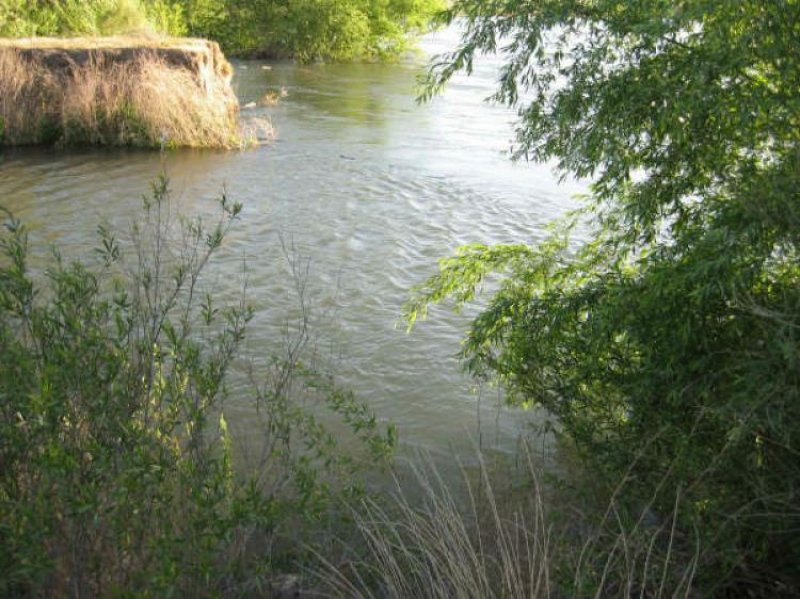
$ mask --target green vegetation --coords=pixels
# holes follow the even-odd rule
[[[387,58],[408,49],[409,35],[424,31],[435,11],[442,7],[439,0],[385,0],[376,2],[365,0],[290,0],[284,3],[271,0],[197,0],[189,22],[189,29],[193,34],[218,39],[225,50],[235,54],[295,57],[304,60],[323,58],[342,60],[358,58]]]
[[[555,162],[561,174],[592,179],[585,205],[540,245],[469,246],[441,262],[440,271],[418,289],[407,310],[411,322],[438,301],[466,304],[488,283],[494,289],[468,333],[462,352],[471,372],[504,385],[510,403],[543,405],[553,414],[564,454],[579,457],[582,473],[545,493],[570,493],[583,518],[552,509],[536,488],[518,487],[500,495],[490,470],[465,492],[466,509],[435,475],[418,479],[425,502],[357,503],[353,517],[366,549],[323,554],[319,585],[343,597],[788,597],[800,595],[800,396],[800,209],[800,96],[800,3],[796,0],[635,0],[542,0],[538,2],[458,0],[443,18],[467,17],[462,46],[433,65],[427,89],[433,93],[484,51],[500,51],[506,60],[495,99],[519,109],[517,158]],[[329,482],[352,470],[327,433],[294,400],[297,393],[313,395],[334,410],[375,455],[386,456],[394,438],[364,407],[298,360],[306,328],[287,353],[268,362],[252,393],[264,425],[264,458],[253,475],[238,474],[224,413],[225,383],[250,313],[242,305],[220,310],[199,290],[200,274],[239,209],[223,200],[223,217],[209,232],[189,221],[173,237],[166,223],[166,184],[161,182],[146,205],[146,225],[133,230],[131,254],[104,230],[96,267],[55,262],[45,275],[31,275],[24,227],[9,216],[0,249],[0,542],[0,595],[253,595],[300,545],[288,542],[288,557],[261,549],[278,546],[306,518],[318,524],[338,496]],[[395,36],[424,22],[378,15],[425,14],[429,5],[364,7],[199,0],[187,3],[126,3],[144,12],[92,11],[96,3],[7,3],[2,31],[68,33],[86,25],[85,32],[159,21],[161,29],[211,35],[236,51],[336,58],[392,53]],[[59,124],[45,121],[38,135],[51,137]],[[590,231],[589,238],[570,238],[576,224]]]
[[[49,36],[110,35],[146,31],[178,35],[202,36],[219,42],[226,53],[237,55],[262,55],[297,58],[303,60],[325,59],[344,60],[363,58],[389,58],[408,48],[409,36],[427,29],[431,16],[442,6],[438,0],[289,0],[121,0],[0,0],[0,36]]]
[[[134,32],[156,31],[178,35],[184,33],[183,14],[178,2],[171,3],[164,0],[57,0],[0,0],[0,36],[9,37],[55,36],[112,35]]]
[[[568,240],[569,226],[559,229],[545,244],[494,247],[470,246],[441,262],[440,272],[419,288],[407,311],[412,322],[429,304],[451,298],[457,306],[472,300],[487,277],[497,274],[496,290],[469,330],[462,353],[475,376],[494,378],[506,386],[509,402],[544,404],[557,418],[564,443],[573,443],[595,477],[628,481],[618,500],[635,513],[644,505],[654,526],[674,529],[674,546],[688,551],[696,530],[702,548],[694,582],[699,596],[795,596],[800,590],[800,459],[800,269],[798,259],[800,236],[800,117],[799,2],[792,0],[697,1],[547,0],[539,2],[460,0],[445,14],[447,22],[466,14],[466,31],[459,49],[433,65],[427,87],[432,94],[483,51],[499,51],[506,60],[495,99],[519,109],[517,158],[556,162],[559,173],[592,179],[591,191],[576,219],[588,223],[593,232],[589,241]],[[597,596],[622,596],[615,580],[604,578]]]
[[[4,597],[199,597],[270,596],[270,580],[300,552],[299,539],[309,523],[321,530],[340,499],[359,494],[354,458],[346,456],[311,411],[325,408],[339,417],[376,465],[390,456],[395,436],[349,393],[337,388],[329,376],[304,364],[309,333],[304,313],[286,349],[251,369],[252,423],[260,425],[260,441],[248,447],[259,463],[243,464],[225,419],[227,391],[252,312],[243,302],[219,307],[203,289],[203,275],[242,207],[221,198],[219,220],[206,228],[201,221],[171,218],[166,179],[161,179],[145,202],[144,216],[123,240],[101,226],[96,257],[89,263],[69,263],[56,254],[43,272],[41,261],[29,260],[27,233],[22,223],[7,214],[0,240],[0,487],[0,594]]]

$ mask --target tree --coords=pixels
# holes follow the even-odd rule
[[[226,53],[242,56],[290,57],[305,61],[321,59],[344,60],[393,58],[408,49],[415,35],[428,30],[432,17],[442,6],[441,0],[35,0],[0,0],[0,36],[23,37],[29,36],[112,35],[150,30],[178,36],[188,34],[208,38],[220,43]]]
[[[434,13],[442,7],[440,0],[190,0],[186,10],[190,33],[219,41],[225,51],[233,54],[296,58],[305,61],[320,59],[347,60],[366,58],[387,58],[398,55],[409,47],[409,42],[414,35],[426,30]]]
[[[708,597],[742,585],[768,596],[798,592],[800,501],[800,272],[798,257],[800,222],[800,2],[793,0],[536,0],[458,0],[444,16],[446,22],[465,16],[460,47],[432,64],[426,90],[431,95],[459,71],[469,71],[480,52],[499,52],[505,59],[495,100],[519,108],[516,159],[556,161],[558,173],[591,179],[591,189],[580,216],[593,224],[593,238],[579,245],[558,232],[541,246],[471,246],[440,262],[440,272],[418,288],[407,309],[411,322],[431,304],[450,297],[458,304],[472,300],[487,275],[501,273],[498,289],[472,324],[463,349],[468,367],[478,375],[494,375],[506,386],[510,402],[537,402],[549,408],[580,452],[602,475],[630,474],[637,481],[633,495],[655,498],[655,516],[670,512],[678,494],[681,527],[698,527],[705,550],[699,581]]]

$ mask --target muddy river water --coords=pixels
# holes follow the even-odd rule
[[[242,221],[235,226],[221,260],[210,273],[220,294],[237,294],[245,271],[248,299],[257,310],[248,335],[248,351],[269,353],[285,339],[286,323],[296,316],[297,298],[288,276],[286,251],[308,267],[306,287],[319,354],[336,370],[340,383],[351,388],[383,418],[396,423],[403,446],[441,453],[469,448],[475,442],[508,451],[517,435],[537,420],[536,414],[497,408],[497,390],[479,389],[461,369],[456,355],[470,316],[437,309],[408,335],[399,317],[410,288],[435,271],[437,259],[470,242],[520,242],[541,239],[544,224],[573,206],[581,185],[558,182],[548,165],[511,164],[507,154],[512,142],[514,112],[482,102],[493,91],[498,65],[494,58],[481,60],[471,77],[457,77],[443,95],[422,106],[415,102],[416,79],[429,57],[453,47],[457,35],[452,29],[424,38],[418,55],[394,64],[313,64],[238,62],[234,83],[246,118],[268,118],[277,133],[273,143],[245,151],[213,151],[39,150],[7,151],[0,160],[0,201],[29,225],[32,244],[40,249],[56,243],[77,256],[95,246],[97,224],[107,221],[122,227],[137,214],[150,182],[163,168],[170,177],[176,208],[189,215],[213,213],[220,190],[244,204]],[[267,94],[279,99],[270,106],[257,102]]]

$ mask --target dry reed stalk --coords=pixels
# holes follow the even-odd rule
[[[472,483],[464,470],[468,506],[464,509],[430,463],[426,469],[414,468],[414,477],[422,495],[421,501],[409,498],[398,485],[398,493],[388,505],[367,499],[353,511],[359,535],[366,548],[366,553],[348,562],[337,564],[318,554],[322,566],[310,575],[323,592],[335,597],[405,599],[537,599],[551,596],[551,532],[540,496],[536,493],[514,509],[507,510],[493,488],[489,471],[481,458],[479,466],[480,481]]]
[[[455,499],[451,483],[444,483],[432,465],[425,469],[414,468],[416,485],[421,489],[421,498],[410,498],[398,485],[398,493],[386,503],[368,499],[354,508],[353,516],[357,529],[357,541],[342,541],[346,549],[344,556],[317,555],[320,565],[309,572],[310,583],[326,596],[362,599],[557,599],[565,598],[606,599],[688,599],[695,596],[694,579],[702,557],[698,538],[678,530],[677,513],[684,496],[676,489],[674,511],[651,522],[651,503],[631,512],[619,505],[617,497],[629,482],[626,478],[617,486],[605,510],[594,506],[589,513],[579,513],[576,501],[550,506],[529,449],[524,467],[529,483],[522,492],[506,490],[479,454],[479,480],[471,481],[464,470],[467,507]]]

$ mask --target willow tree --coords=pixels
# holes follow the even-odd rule
[[[433,93],[459,71],[469,71],[480,53],[497,51],[504,59],[495,100],[518,108],[516,159],[556,162],[558,172],[592,181],[582,218],[592,221],[593,238],[580,244],[559,233],[542,245],[470,246],[441,261],[439,273],[419,287],[408,308],[412,322],[430,303],[449,298],[458,304],[472,300],[487,275],[498,272],[500,282],[472,326],[463,345],[467,365],[476,375],[497,377],[508,389],[509,401],[544,404],[559,420],[564,433],[598,472],[608,475],[632,474],[641,497],[655,496],[655,516],[669,512],[679,496],[680,527],[698,527],[706,551],[700,579],[709,595],[744,584],[771,596],[798,591],[800,555],[800,290],[800,3],[796,0],[458,0],[446,15],[447,22],[464,16],[462,42],[453,53],[438,58],[429,71],[428,93]]]

